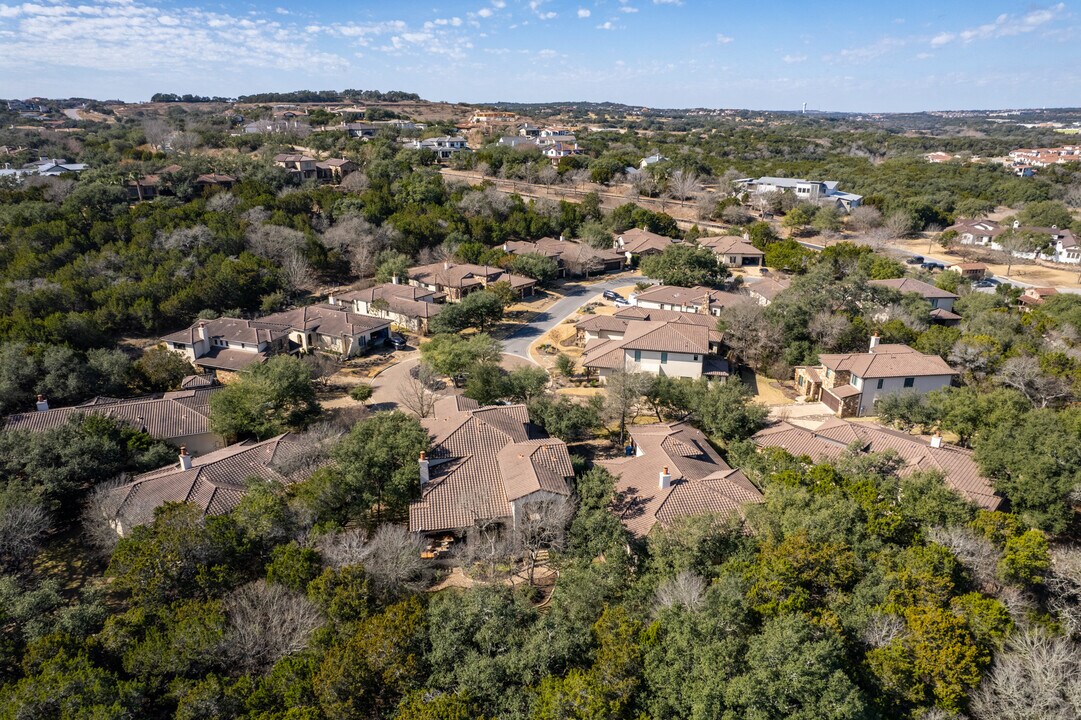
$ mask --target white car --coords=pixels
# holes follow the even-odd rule
[[[622,298],[614,300],[613,304],[617,307],[622,308],[629,307],[633,304],[631,302]]]

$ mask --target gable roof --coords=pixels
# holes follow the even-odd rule
[[[260,442],[246,441],[191,459],[191,469],[185,470],[177,463],[136,476],[133,480],[112,490],[107,496],[106,509],[108,517],[120,520],[125,530],[133,526],[151,522],[155,508],[167,502],[189,502],[199,508],[204,515],[223,514],[234,509],[246,493],[248,478],[254,478],[270,482],[291,482],[274,467],[301,455],[306,448],[293,435],[285,434]]]
[[[632,228],[616,235],[617,239],[622,241],[621,250],[635,254],[640,254],[647,251],[663,252],[669,246],[678,241],[672,238],[664,236],[639,228]]]
[[[186,437],[211,433],[209,398],[221,386],[211,385],[153,395],[126,399],[99,397],[77,406],[14,414],[5,418],[5,429],[41,432],[63,425],[73,417],[85,415],[98,415],[118,420],[146,432],[153,437],[164,440],[175,440]]]
[[[741,237],[737,236],[722,236],[718,237],[712,237],[700,238],[698,241],[699,245],[709,248],[717,254],[735,254],[749,256],[764,257],[764,252],[755,247]]]
[[[988,510],[997,509],[1003,501],[995,493],[990,481],[981,474],[971,451],[949,445],[935,448],[922,438],[866,422],[855,423],[833,417],[812,431],[783,421],[759,432],[751,438],[759,447],[779,447],[796,456],[805,455],[818,462],[840,456],[852,443],[857,443],[863,452],[884,452],[890,450],[897,452],[906,464],[901,474],[907,474],[919,470],[932,470],[942,473],[948,486],[970,501]]]
[[[278,327],[296,331],[312,331],[327,335],[353,337],[375,331],[389,326],[389,321],[365,315],[354,314],[341,305],[317,304],[262,317],[252,322],[258,326]]]
[[[476,287],[500,281],[507,281],[516,289],[536,285],[535,279],[510,273],[499,267],[466,263],[438,262],[412,268],[408,271],[409,278],[426,284],[463,289]]]
[[[421,318],[431,318],[438,314],[443,306],[437,302],[446,296],[442,293],[438,293],[419,286],[389,283],[385,283],[371,288],[343,293],[335,299],[351,302],[357,301],[370,303],[378,299],[386,301],[391,312],[410,317]]]
[[[479,407],[476,402],[459,396],[452,396],[438,401],[431,417],[423,419],[422,423],[432,436],[428,482],[422,486],[422,498],[410,504],[408,525],[414,533],[470,528],[479,520],[501,520],[512,516],[511,503],[539,491],[568,496],[571,490],[566,480],[574,475],[564,441],[547,437],[543,431],[529,423],[527,409],[522,405]]]
[[[667,526],[679,518],[707,513],[728,515],[734,512],[742,515],[742,505],[763,502],[762,495],[741,471],[733,469],[724,462],[699,430],[683,423],[665,423],[631,428],[630,433],[637,454],[633,457],[598,461],[608,471],[617,476],[616,497],[612,508],[631,533],[643,537],[657,524]],[[660,488],[660,476],[666,467],[672,478],[670,488]]]
[[[595,340],[588,342],[581,359],[583,367],[603,369],[618,369],[625,367],[625,352],[631,350],[706,355],[709,350],[710,332],[709,328],[693,324],[629,320],[623,339]]]
[[[200,320],[183,330],[163,336],[162,340],[169,343],[177,343],[194,346],[198,339],[198,330],[201,325],[205,326],[207,338],[219,338],[225,341],[251,344],[256,347],[264,343],[271,342],[287,335],[287,330],[278,327],[272,328],[245,319],[223,317],[210,320]]]
[[[868,352],[862,353],[824,354],[819,356],[821,365],[834,371],[848,371],[861,378],[879,378],[925,376],[955,375],[956,371],[937,355],[925,355],[906,345],[898,344],[881,344]]]
[[[928,283],[912,278],[901,278],[897,279],[869,280],[869,285],[891,288],[902,293],[915,293],[926,299],[959,299],[958,295],[942,289]]]

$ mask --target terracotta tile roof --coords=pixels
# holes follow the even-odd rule
[[[252,322],[253,325],[273,328],[285,328],[296,331],[312,331],[327,335],[354,337],[358,335],[370,333],[389,326],[389,321],[364,315],[354,314],[341,305],[317,304],[262,317]]]
[[[268,356],[266,352],[257,352],[212,346],[206,354],[199,357],[192,362],[199,367],[219,370],[238,371],[254,364],[264,362]]]
[[[625,331],[630,319],[607,315],[592,315],[576,323],[576,329],[584,331],[598,332],[601,331],[610,331],[621,332]]]
[[[872,351],[864,353],[822,354],[820,358],[821,365],[834,371],[848,371],[862,378],[876,378],[950,375],[957,374],[942,358],[936,355],[925,355],[905,345],[891,344],[881,344]]]
[[[891,288],[903,293],[915,293],[926,299],[958,299],[959,296],[930,284],[913,278],[902,278],[898,279],[871,280],[867,284]]]
[[[386,301],[390,312],[409,317],[430,319],[439,313],[443,306],[435,301],[446,296],[442,293],[437,293],[418,286],[388,283],[363,290],[345,292],[334,299],[351,303],[355,301],[370,303],[377,299]],[[423,300],[419,298],[429,298],[429,300]]]
[[[524,405],[478,407],[474,401],[456,395],[439,401],[432,416],[421,421],[433,437],[430,460],[430,481],[423,486],[421,499],[409,505],[409,526],[414,533],[471,528],[478,519],[505,520],[512,516],[511,503],[539,490],[567,496],[571,492],[566,480],[574,475],[565,443],[545,436],[542,431],[529,423],[527,410]]]
[[[635,294],[636,301],[687,306],[695,306],[705,308],[717,305],[724,305],[726,299],[733,303],[743,299],[738,295],[700,286],[689,288],[671,285],[658,285]]]
[[[959,315],[941,308],[934,308],[929,314],[930,317],[935,320],[950,321],[958,321],[963,318]]]
[[[99,415],[119,420],[146,432],[153,437],[164,440],[169,440],[210,433],[209,414],[209,398],[220,386],[207,386],[155,395],[125,399],[105,398],[95,398],[82,405],[16,414],[6,417],[4,429],[41,432],[63,425],[73,417],[81,415]]]
[[[582,367],[613,369],[624,367],[624,351],[638,350],[706,355],[709,351],[710,329],[701,326],[681,323],[653,322],[630,320],[622,339],[596,340],[588,342],[581,359]]]
[[[616,235],[617,240],[622,240],[621,250],[635,254],[641,254],[647,252],[663,252],[668,246],[679,241],[639,228],[632,228]]]
[[[633,307],[619,309],[612,317],[623,320],[663,321],[673,323],[696,325],[708,328],[710,343],[720,343],[724,336],[717,328],[718,321],[717,317],[701,313],[687,313],[678,311]]]
[[[155,508],[167,502],[189,502],[195,504],[206,515],[222,514],[233,510],[247,491],[247,481],[251,478],[272,482],[291,482],[288,478],[279,473],[274,466],[302,454],[305,448],[292,435],[286,434],[259,443],[243,442],[191,459],[191,468],[185,471],[179,463],[136,476],[132,481],[113,490],[108,494],[107,511],[110,517],[121,521],[125,532],[133,526],[150,522]]]
[[[415,267],[409,270],[409,278],[430,285],[466,289],[501,281],[508,281],[512,287],[518,289],[532,286],[537,283],[534,279],[510,273],[496,266],[478,265],[466,263],[461,264],[449,263],[436,263]]]
[[[217,338],[230,342],[242,342],[258,346],[288,335],[287,329],[277,327],[272,328],[244,319],[224,317],[211,320],[198,321],[186,329],[161,337],[164,342],[192,345],[196,342],[199,325],[205,325],[207,337],[212,339]]]
[[[765,277],[756,282],[747,284],[746,287],[748,294],[760,297],[768,302],[772,302],[775,297],[790,286],[791,281],[787,279]]]
[[[1000,506],[1002,499],[996,495],[990,481],[980,473],[971,451],[948,445],[936,449],[922,438],[869,423],[854,423],[835,418],[827,421],[813,431],[783,422],[758,432],[752,439],[759,447],[780,447],[797,456],[806,455],[816,462],[840,456],[852,443],[858,443],[863,452],[876,452],[895,451],[906,462],[901,474],[907,474],[919,470],[932,470],[942,473],[948,486],[970,501],[985,509],[994,510]]]
[[[638,536],[645,536],[656,524],[669,525],[678,518],[712,512],[725,515],[735,512],[742,514],[742,505],[763,502],[763,497],[741,471],[730,468],[709,444],[701,432],[683,423],[667,423],[655,425],[633,427],[630,432],[637,454],[632,457],[598,462],[617,477],[616,487],[617,499],[612,508],[630,531]],[[670,488],[660,487],[660,476],[666,466],[672,478]]]
[[[699,245],[709,248],[717,254],[735,254],[749,256],[764,257],[764,253],[742,238],[738,236],[723,236],[719,237],[700,238],[698,241]]]

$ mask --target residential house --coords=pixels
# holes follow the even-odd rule
[[[555,142],[553,143],[541,145],[541,151],[543,155],[551,160],[556,165],[561,158],[581,154],[582,152],[576,143],[568,142]]]
[[[162,338],[167,347],[183,354],[195,365],[205,370],[235,372],[255,363],[264,361],[271,355],[285,353],[321,351],[349,357],[362,353],[372,347],[383,343],[389,335],[389,322],[364,315],[358,315],[339,305],[320,304],[265,316],[254,320],[222,318],[197,322],[190,327]]]
[[[72,163],[64,159],[42,158],[35,162],[28,164],[24,169],[30,169],[36,174],[42,176],[57,176],[67,174],[73,174],[77,175],[86,169],[88,165],[84,163]]]
[[[306,155],[300,154],[277,154],[273,160],[275,165],[284,168],[293,176],[303,180],[312,179],[316,178],[316,159]]]
[[[754,301],[763,306],[767,306],[771,304],[776,296],[791,286],[791,279],[783,276],[770,276],[761,278],[744,286],[744,290]]]
[[[956,263],[947,266],[946,270],[949,271],[959,273],[963,278],[974,281],[984,279],[988,274],[989,267],[982,263],[975,262],[973,263]]]
[[[717,328],[716,318],[708,315],[668,310],[647,309],[639,307],[627,307],[619,310],[613,315],[591,315],[576,324],[576,343],[583,347],[593,340],[620,340],[625,336],[628,326],[633,322],[660,322],[701,326],[708,330],[708,354],[715,355],[720,354],[723,335]]]
[[[455,303],[471,292],[483,289],[496,282],[506,281],[521,298],[532,296],[536,283],[534,279],[510,273],[499,267],[446,261],[416,267],[409,270],[409,284],[435,292],[445,294],[447,301]]]
[[[309,444],[302,442],[295,435],[285,434],[260,442],[246,441],[193,457],[185,447],[181,448],[177,463],[135,476],[132,480],[109,491],[104,502],[106,517],[119,535],[126,535],[134,527],[152,522],[155,508],[169,502],[182,502],[192,504],[205,516],[225,514],[235,509],[246,494],[253,479],[273,484],[286,484],[306,479],[308,472],[291,473],[286,470],[289,464],[309,450]]]
[[[325,161],[316,163],[316,177],[321,181],[338,184],[347,176],[356,171],[357,167],[355,163],[347,159],[341,158],[332,158]]]
[[[329,298],[330,304],[351,306],[353,313],[387,319],[398,325],[420,334],[427,334],[430,320],[440,312],[443,306],[444,295],[418,286],[395,283],[386,283],[365,289],[346,292]]]
[[[201,191],[205,191],[211,188],[231,189],[238,179],[227,174],[209,173],[197,176],[194,181],[194,186]]]
[[[497,141],[497,145],[504,147],[508,147],[521,150],[539,150],[540,146],[535,137],[511,136],[504,136]]]
[[[420,421],[432,437],[430,454],[421,456],[419,462],[421,497],[409,506],[409,530],[416,533],[462,533],[478,527],[513,527],[530,508],[530,502],[569,498],[571,491],[569,481],[574,475],[566,445],[562,440],[549,438],[543,430],[529,422],[528,409],[523,405],[513,405],[480,407],[474,400],[452,395],[437,402],[433,414]]]
[[[125,189],[130,200],[139,201],[150,200],[160,195],[169,194],[169,188],[162,186],[164,176],[182,172],[183,168],[175,164],[171,164],[154,173],[146,175],[134,180],[130,180],[125,183]]]
[[[243,126],[243,133],[248,134],[291,134],[304,137],[310,134],[312,130],[306,117],[278,117],[250,122]]]
[[[756,248],[743,237],[733,236],[699,238],[698,244],[713,251],[725,266],[736,268],[747,266],[760,266],[764,264],[764,252]]]
[[[562,235],[558,238],[544,237],[535,242],[521,241],[507,241],[502,247],[505,252],[517,255],[534,253],[555,259],[559,270],[559,277],[564,277],[568,274],[586,276],[603,272],[621,271],[625,267],[626,261],[623,255],[612,250],[598,250],[580,241],[565,239]]]
[[[1039,258],[1055,262],[1070,264],[1081,264],[1081,249],[1073,232],[1068,228],[1029,226],[1023,226],[1016,220],[1011,227],[1019,232],[1048,236],[1050,244],[1037,253],[1036,250],[1012,252],[1013,256],[1029,259]],[[990,248],[1001,252],[1004,248],[998,237],[1010,229],[993,220],[968,220],[959,222],[947,229],[958,232],[958,241],[963,245],[971,245]]]
[[[382,126],[368,123],[351,122],[342,124],[339,129],[344,130],[349,136],[354,138],[369,139],[375,137]]]
[[[1058,294],[1057,289],[1049,287],[1030,287],[1025,289],[1018,299],[1020,307],[1026,311],[1043,304],[1047,298]]]
[[[614,249],[624,253],[629,264],[634,256],[644,256],[660,254],[672,244],[681,241],[669,237],[660,235],[640,228],[633,228],[620,233],[614,234]]]
[[[960,296],[930,284],[913,278],[901,278],[897,279],[871,280],[868,285],[890,288],[904,294],[916,294],[928,302],[931,306],[930,317],[932,322],[948,325],[956,324],[961,320],[961,316],[952,312],[954,303]]]
[[[654,154],[642,159],[639,164],[639,169],[644,169],[652,165],[668,161],[668,158],[659,154]]]
[[[528,137],[532,138],[539,137],[541,133],[540,128],[529,123],[525,123],[518,126],[518,135],[522,137]]]
[[[868,422],[855,423],[840,419],[831,419],[811,430],[785,422],[778,423],[757,433],[752,439],[759,447],[779,447],[796,456],[806,456],[815,462],[829,461],[842,455],[851,448],[857,448],[860,453],[896,452],[905,464],[900,474],[905,475],[919,471],[932,471],[941,473],[947,486],[959,493],[962,497],[986,510],[997,510],[1003,501],[995,494],[991,481],[981,473],[971,451],[943,443],[940,434],[928,440]]]
[[[612,460],[601,460],[597,462],[617,478],[612,510],[635,537],[646,537],[654,527],[667,528],[682,518],[710,514],[725,520],[734,516],[743,520],[745,506],[763,503],[764,497],[740,470],[731,468],[719,455],[700,431],[682,422],[630,427],[629,456]]]
[[[76,406],[57,408],[50,408],[46,397],[38,396],[36,411],[10,415],[5,419],[4,426],[6,430],[42,432],[64,425],[73,417],[97,415],[123,422],[156,438],[177,447],[184,446],[196,454],[207,453],[223,446],[225,440],[210,430],[210,416],[209,399],[220,387],[212,379],[201,376],[191,376],[184,379],[181,390],[125,399],[98,397]]]
[[[1081,146],[1072,145],[1055,148],[1022,148],[1010,151],[1008,155],[1015,165],[1026,165],[1040,168],[1058,164],[1063,164],[1073,162],[1081,162]]]
[[[656,285],[651,288],[634,293],[629,298],[633,305],[646,309],[673,310],[685,313],[699,313],[718,316],[723,308],[747,303],[746,297],[738,294],[700,286],[689,288],[671,285]]]
[[[616,371],[642,372],[694,379],[704,376],[711,379],[728,379],[729,364],[722,358],[711,354],[711,329],[698,324],[633,320],[628,322],[622,334],[611,329],[598,334],[598,339],[587,342],[581,360],[581,365],[586,371],[604,379]]]
[[[877,399],[882,396],[903,391],[925,393],[952,385],[957,373],[940,356],[923,354],[904,344],[881,344],[876,334],[871,340],[868,353],[819,354],[819,366],[802,366],[795,368],[795,380],[799,391],[807,401],[821,401],[839,417],[874,415]]]
[[[515,114],[510,112],[492,111],[481,111],[475,113],[470,119],[469,123],[476,124],[513,124],[517,118]]]
[[[405,146],[410,149],[426,149],[432,151],[440,161],[448,160],[459,152],[470,152],[465,139],[459,136],[442,136],[420,140],[408,141]]]
[[[767,177],[751,178],[737,181],[751,196],[785,192],[793,193],[799,201],[834,207],[847,212],[862,204],[862,196],[837,190],[838,181],[817,181],[794,178]]]

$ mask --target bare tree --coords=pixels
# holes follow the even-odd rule
[[[340,370],[341,364],[338,359],[331,356],[325,353],[317,352],[313,352],[304,357],[304,361],[311,373],[314,380],[318,381],[323,387],[327,387],[329,383],[330,378]]]
[[[717,206],[717,195],[712,192],[706,192],[698,197],[696,207],[696,217],[701,220],[711,220],[714,216]]]
[[[179,250],[183,252],[191,252],[209,245],[214,241],[213,234],[205,225],[200,224],[187,228],[181,228],[168,232],[160,231],[155,239],[155,244],[164,250]]]
[[[110,557],[120,537],[116,523],[119,521],[124,528],[130,530],[131,519],[147,513],[143,510],[127,513],[131,517],[117,517],[117,500],[114,494],[116,489],[127,481],[126,477],[122,476],[96,485],[88,494],[81,513],[81,524],[82,536],[90,547],[102,558]],[[140,503],[137,494],[129,502]]]
[[[861,633],[861,638],[866,645],[875,648],[888,646],[905,632],[905,624],[903,618],[891,613],[873,615]]]
[[[259,223],[250,225],[246,233],[246,242],[252,253],[271,261],[282,264],[292,255],[300,252],[306,242],[305,236],[300,232],[291,228],[281,226]],[[253,218],[259,216],[253,210],[249,212]]]
[[[168,149],[174,152],[186,154],[199,147],[202,141],[199,135],[193,132],[185,131],[178,131],[170,134],[166,142]]]
[[[310,265],[299,251],[293,251],[286,258],[282,266],[282,276],[287,286],[294,294],[304,289],[310,288],[314,284],[315,278],[314,272]]]
[[[736,357],[754,368],[761,369],[778,357],[780,351],[778,334],[772,325],[766,319],[766,308],[756,304],[741,304],[724,309],[723,316],[725,342],[729,345]]]
[[[739,188],[737,181],[743,177],[739,172],[729,167],[722,175],[717,178],[717,185],[718,193],[726,197],[734,194]]]
[[[880,227],[883,223],[883,217],[881,212],[878,208],[868,205],[862,205],[853,209],[849,215],[849,221],[854,230],[865,232]]]
[[[38,502],[29,497],[8,500],[0,509],[0,568],[15,568],[20,566],[37,552],[41,538],[51,525],[48,514]]]
[[[681,206],[685,200],[695,198],[701,189],[701,183],[696,173],[680,170],[676,170],[671,174],[668,185],[669,190],[673,197],[679,200]]]
[[[207,210],[214,212],[232,212],[238,206],[239,202],[235,195],[229,192],[219,192],[211,197],[207,202]]]
[[[421,590],[427,582],[427,565],[420,556],[425,544],[420,537],[408,531],[404,526],[386,524],[379,527],[367,542],[362,553],[361,562],[377,586],[386,596],[395,597],[407,592]]]
[[[998,382],[1021,392],[1037,408],[1043,408],[1055,404],[1067,402],[1072,395],[1070,384],[1063,378],[1045,373],[1040,366],[1039,360],[1031,356],[1017,356],[1005,360],[996,376]]]
[[[808,327],[811,336],[826,348],[832,349],[837,347],[851,327],[851,323],[847,316],[824,309],[812,317]]]
[[[582,169],[577,169],[568,174],[569,179],[576,194],[579,192],[580,186],[590,182],[590,174],[588,170]]]
[[[631,187],[635,192],[637,196],[653,197],[658,191],[658,185],[652,176],[645,172],[639,172],[633,176],[631,183]]]
[[[458,545],[457,554],[463,566],[480,569],[487,580],[494,580],[499,576],[501,567],[512,558],[514,550],[511,539],[504,530],[504,525],[501,519],[493,518],[488,499],[476,489],[464,493],[460,496],[458,509],[472,519],[465,543]]]
[[[553,550],[562,550],[565,546],[567,529],[574,515],[574,503],[570,498],[563,496],[533,500],[523,503],[516,517],[513,530],[514,545],[521,552],[528,564],[528,584],[534,585],[535,571],[541,552]]]
[[[223,644],[232,661],[239,667],[252,672],[263,672],[283,657],[301,652],[307,647],[311,634],[324,623],[320,611],[304,596],[278,584],[259,580],[238,589],[228,596],[225,602],[229,623]]]
[[[438,392],[440,380],[438,374],[426,363],[422,361],[417,366],[414,372],[409,372],[399,388],[399,402],[406,408],[421,418],[429,417],[434,410],[435,405],[441,396]]]
[[[965,527],[959,526],[929,528],[927,532],[928,539],[950,550],[958,559],[983,592],[996,594],[1001,588],[998,578],[998,564],[1002,556],[1001,552],[986,538]]]
[[[341,188],[347,191],[361,193],[369,187],[369,178],[364,172],[356,171],[345,176],[340,184]]]
[[[691,611],[699,609],[704,599],[707,583],[701,576],[689,570],[683,570],[673,578],[667,579],[658,586],[654,594],[656,604],[661,608],[681,607]]]
[[[546,194],[549,194],[551,186],[559,180],[559,174],[557,170],[549,164],[548,164],[540,170],[537,175],[537,179],[546,186]]]
[[[745,225],[752,219],[742,205],[731,205],[726,207],[722,211],[721,216],[724,221],[732,225]]]
[[[1024,630],[1012,638],[1005,649],[997,653],[992,670],[972,696],[971,711],[977,720],[1073,720],[1081,716],[1081,675],[1077,670],[1081,665],[1081,647],[1067,638],[1051,636],[1040,630]]]
[[[143,132],[148,144],[157,150],[164,151],[166,141],[172,132],[171,129],[165,121],[159,118],[152,118],[144,121],[142,126]]]
[[[642,373],[617,370],[607,377],[605,388],[606,393],[604,407],[606,417],[611,421],[618,422],[619,426],[619,442],[621,446],[626,438],[626,426],[639,414],[641,409],[642,397],[652,381],[648,375]]]
[[[889,239],[899,239],[908,237],[912,233],[913,227],[913,220],[911,215],[903,211],[899,211],[892,214],[887,218],[882,226],[885,230]]]

